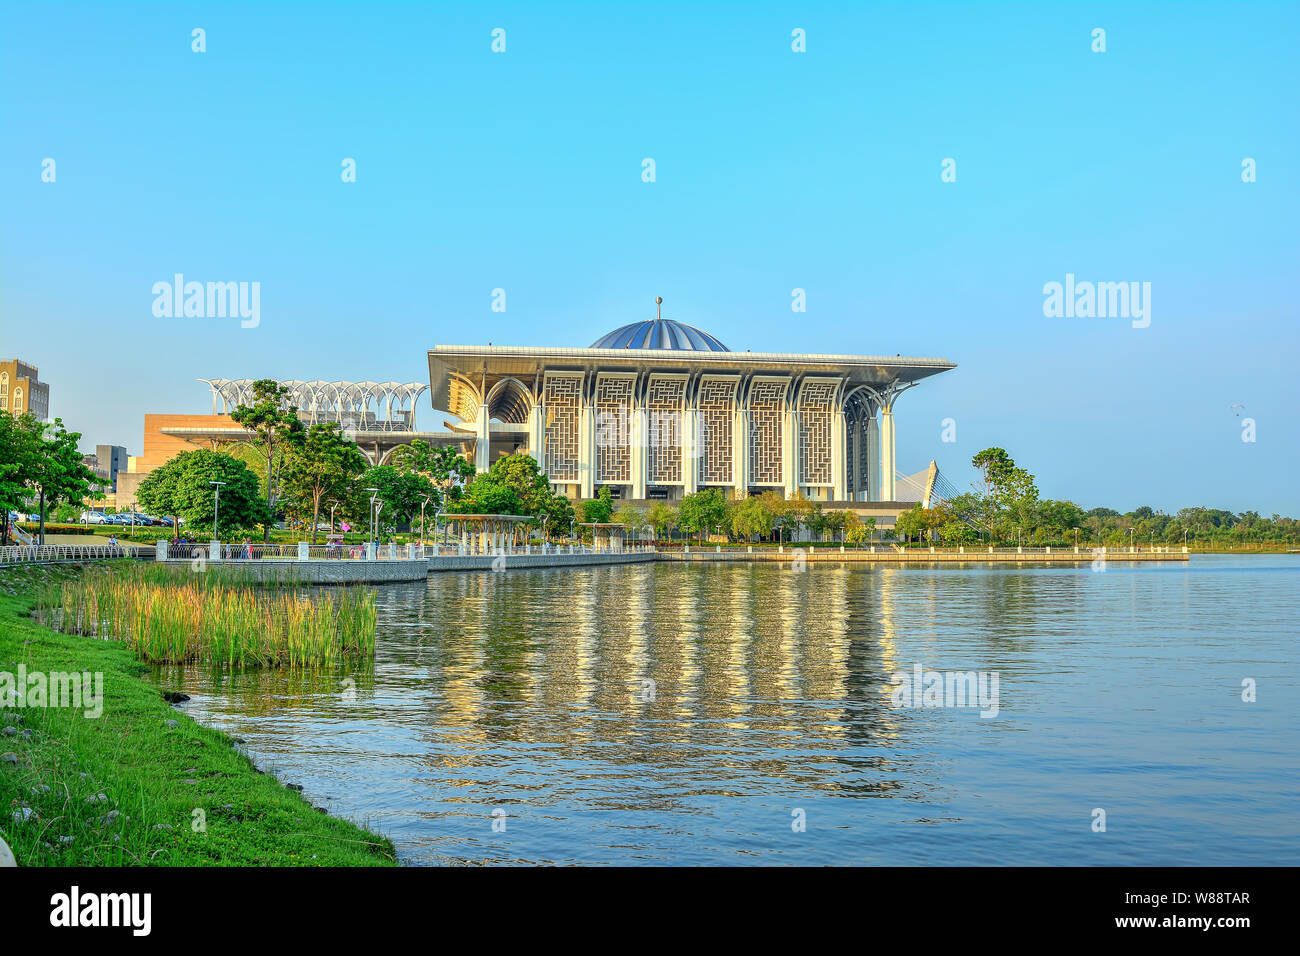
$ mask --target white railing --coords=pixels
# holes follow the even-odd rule
[[[423,560],[436,557],[475,556],[533,556],[652,552],[656,548],[650,543],[623,544],[621,548],[594,548],[590,545],[567,543],[484,545],[479,542],[380,544],[352,543],[313,545],[307,543],[266,545],[253,543],[207,542],[177,544],[160,539],[155,552],[156,560],[186,560],[201,559],[231,562],[262,560],[296,561],[319,560]]]
[[[289,544],[263,544],[220,542],[204,542],[177,544],[161,540],[155,552],[156,560],[191,560],[197,558],[226,562],[269,560],[289,561],[308,560],[414,560],[425,557],[421,545],[369,544],[364,543],[331,545]]]
[[[141,550],[147,551],[152,549],[107,545],[21,545],[17,546],[0,547],[0,565],[35,563],[75,562],[102,559],[137,557]]]

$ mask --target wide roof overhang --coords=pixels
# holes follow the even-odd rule
[[[452,408],[451,386],[456,375],[475,381],[481,376],[491,379],[508,376],[528,382],[544,371],[617,372],[715,372],[723,374],[827,374],[845,378],[850,384],[883,385],[914,382],[957,367],[945,358],[794,353],[724,352],[652,349],[608,349],[541,347],[437,345],[428,352],[431,405],[438,409]]]

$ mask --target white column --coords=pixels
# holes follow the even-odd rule
[[[882,500],[880,494],[879,451],[880,447],[879,426],[873,410],[870,418],[866,419],[864,427],[864,438],[867,455],[866,467],[863,476],[863,490],[867,493],[865,500],[870,501],[877,501]]]
[[[528,420],[528,442],[529,454],[537,461],[540,468],[544,471],[545,467],[543,456],[542,425],[544,419],[542,405],[534,404],[529,413]]]
[[[895,474],[896,470],[895,451],[895,427],[892,406],[887,406],[881,409],[880,437],[881,473],[880,500],[893,501],[895,494]]]
[[[742,496],[746,494],[750,481],[749,452],[749,435],[750,425],[748,411],[741,406],[738,400],[734,399],[735,405],[732,430],[733,478],[737,497]]]
[[[843,449],[845,468],[845,481],[847,496],[847,500],[857,500],[858,482],[860,477],[859,468],[854,457],[858,445],[859,423],[855,421],[851,425],[846,417],[844,431],[845,435]],[[850,469],[852,470],[853,478],[849,480]]]
[[[489,413],[486,404],[479,407],[476,423],[475,466],[478,472],[487,471],[490,467],[490,436]]]
[[[844,414],[842,407],[835,407],[832,412],[832,419],[830,435],[832,464],[832,484],[831,495],[833,500],[843,501],[851,498],[847,485],[846,458],[846,445],[847,439]]]
[[[585,499],[594,498],[595,454],[595,413],[594,406],[584,402],[580,409],[579,456],[578,468],[580,483],[580,496]]]
[[[782,417],[782,479],[786,498],[793,496],[798,487],[797,482],[798,476],[796,455],[798,426],[798,417],[796,412],[787,408]]]
[[[629,450],[630,458],[631,495],[633,499],[646,499],[646,475],[648,467],[648,441],[646,413],[644,409],[635,407],[629,410],[629,426],[627,432],[627,437],[630,444]]]
[[[688,408],[683,415],[681,432],[682,438],[682,476],[684,494],[691,494],[698,490],[699,466],[699,450],[700,433],[697,409]]]

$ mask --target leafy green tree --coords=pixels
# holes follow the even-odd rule
[[[549,537],[556,537],[568,535],[572,531],[576,518],[574,509],[571,503],[563,494],[552,494],[547,501],[544,508],[545,520],[544,534]]]
[[[784,536],[792,533],[797,528],[798,520],[790,504],[779,491],[769,490],[760,494],[758,498],[766,512],[770,515],[772,523],[765,536],[770,539],[777,535]]]
[[[30,478],[40,453],[40,434],[35,419],[29,415],[15,417],[5,412],[0,412],[0,502],[2,529],[0,533],[0,544],[8,545],[10,533],[9,512],[25,509],[25,503],[30,495]]]
[[[809,509],[804,522],[806,526],[817,541],[823,540],[828,529],[828,516],[820,504],[816,502],[809,502]]]
[[[715,529],[721,529],[729,526],[728,511],[728,503],[721,489],[711,488],[698,491],[683,497],[679,510],[681,528],[687,532],[696,534],[701,543],[706,532]]]
[[[492,479],[486,471],[478,474],[464,489],[460,498],[448,503],[447,509],[450,513],[473,514],[523,514],[523,508],[514,490]]]
[[[297,407],[289,402],[289,389],[270,379],[264,379],[253,382],[253,401],[251,405],[240,405],[230,414],[233,420],[256,433],[258,446],[265,460],[267,514],[274,516],[277,512],[278,477],[289,447],[298,444],[304,436],[304,426],[297,414]],[[273,516],[266,524],[264,540],[269,541],[270,525],[275,520]]]
[[[311,543],[316,544],[322,501],[345,498],[357,494],[358,478],[367,470],[367,460],[356,444],[343,436],[337,422],[310,425],[302,442],[293,447],[282,475],[282,486],[287,495],[310,505]]]
[[[805,527],[813,519],[814,505],[799,491],[786,500],[779,492],[769,491],[759,496],[774,515],[774,528],[780,540],[793,540],[801,527]]]
[[[896,535],[900,535],[909,543],[914,536],[919,542],[929,527],[928,519],[919,502],[911,508],[901,513],[896,519],[894,529]]]
[[[403,471],[392,465],[386,465],[371,468],[365,471],[358,486],[362,488],[378,488],[377,497],[384,502],[384,509],[380,512],[383,519],[397,525],[409,524],[413,516],[419,512],[422,503],[427,499],[437,500],[439,491],[429,479],[420,473]]]
[[[85,464],[78,446],[82,435],[67,430],[59,417],[51,424],[37,421],[31,414],[24,414],[15,421],[6,412],[0,414],[13,422],[17,432],[12,438],[18,468],[9,473],[36,498],[39,521],[38,542],[45,544],[45,523],[47,512],[63,503],[82,503],[99,479]]]
[[[580,503],[580,521],[585,524],[598,523],[609,523],[612,519],[613,509],[611,489],[607,486],[602,486],[597,492],[596,497]]]
[[[846,542],[855,545],[860,545],[870,541],[876,526],[876,519],[873,515],[863,520],[854,511],[846,512],[845,535]]]
[[[407,445],[396,447],[390,457],[390,463],[401,470],[418,472],[437,485],[442,495],[440,500],[448,500],[454,496],[452,492],[472,480],[475,474],[475,466],[450,446],[432,446],[421,440],[416,440]]]
[[[962,521],[956,518],[948,518],[937,529],[940,537],[946,546],[953,547],[962,545],[973,539],[974,535],[971,529]]]
[[[679,517],[677,509],[666,502],[658,501],[650,506],[647,516],[647,521],[653,529],[657,539],[665,539],[678,525]]]
[[[622,506],[615,511],[612,518],[613,522],[624,526],[628,532],[630,537],[635,539],[640,538],[649,527],[645,509],[632,506]]]
[[[188,531],[215,533],[219,539],[231,533],[268,525],[273,520],[261,495],[257,477],[244,462],[228,454],[206,450],[196,450],[181,453],[148,474],[138,487],[136,497],[138,504],[150,513],[170,515],[185,522]],[[213,481],[222,481],[218,508]],[[217,510],[218,527],[213,528],[214,506]],[[179,527],[174,522],[174,532],[179,536]]]
[[[543,513],[553,495],[547,475],[541,471],[539,464],[530,454],[518,453],[501,457],[493,462],[487,474],[489,480],[514,492],[520,504],[519,514],[534,515]]]
[[[566,535],[572,528],[575,517],[573,506],[566,497],[553,491],[549,479],[532,456],[524,452],[498,458],[487,472],[477,474],[461,491],[460,498],[448,504],[448,510],[457,513],[483,513],[524,515],[538,519],[529,526],[539,525],[546,536]],[[453,461],[450,467],[453,477],[460,476],[464,469]],[[609,500],[609,489],[604,489],[607,504]]]
[[[735,503],[730,512],[731,532],[740,538],[756,538],[772,533],[773,517],[760,496],[749,496]]]
[[[995,447],[983,450],[972,457],[972,465],[981,472],[982,487],[974,498],[961,504],[960,511],[966,520],[974,520],[996,536],[1004,540],[1015,536],[1017,530],[1024,531],[1031,530],[1035,525],[1034,513],[1038,499],[1038,491],[1032,474],[1017,465],[1004,449]]]

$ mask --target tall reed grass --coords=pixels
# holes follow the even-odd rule
[[[91,635],[119,640],[136,651],[145,662],[178,664],[196,662],[225,667],[327,667],[340,662],[374,657],[376,613],[373,590],[310,593],[286,587],[262,588],[237,571],[210,568],[203,573],[150,565],[90,569],[80,577],[46,589],[37,598],[37,612],[44,623],[66,633]]]

